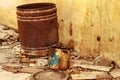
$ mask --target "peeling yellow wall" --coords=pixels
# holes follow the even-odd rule
[[[74,44],[74,46],[75,50],[80,52],[80,55],[93,56],[99,55],[99,54],[103,55],[108,58],[115,61],[119,64],[120,64],[120,58],[117,56],[120,56],[120,0],[33,0],[9,0],[11,1],[0,0],[0,23],[2,23],[12,27],[17,28],[16,18],[15,9],[16,5],[27,3],[36,2],[53,2],[57,4],[59,24],[59,28],[60,42],[64,43],[64,45],[73,44]]]

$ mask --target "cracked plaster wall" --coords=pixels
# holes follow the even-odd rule
[[[67,44],[67,46],[74,47],[76,51],[80,52],[79,54],[83,56],[96,56],[100,54],[111,60],[113,60],[119,64],[120,64],[120,58],[117,56],[120,56],[120,0],[33,0],[9,0],[11,1],[0,0],[0,23],[7,25],[14,28],[17,28],[16,13],[16,6],[20,4],[30,3],[35,2],[53,2],[57,4],[58,13],[59,31],[60,42],[64,43],[65,47]]]

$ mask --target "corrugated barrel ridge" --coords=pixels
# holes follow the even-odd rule
[[[36,53],[40,55],[41,55],[42,49],[43,51],[43,52],[47,50],[48,52],[52,45],[53,45],[57,44],[58,40],[58,27],[57,16],[57,12],[56,5],[53,3],[33,3],[31,4],[27,4],[18,6],[17,9],[17,17],[19,33],[20,37],[20,41],[22,48],[22,49],[27,52],[23,52],[26,54],[30,53],[28,54],[31,55],[34,51],[35,55]],[[31,52],[32,50],[32,53]]]

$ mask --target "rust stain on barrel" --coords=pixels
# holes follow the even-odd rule
[[[34,4],[29,4],[21,5],[17,7],[17,17],[19,33],[20,37],[20,41],[21,45],[24,50],[41,50],[47,48],[51,48],[49,47],[55,44],[57,44],[58,40],[58,29],[57,12],[56,5],[53,3],[32,3]]]

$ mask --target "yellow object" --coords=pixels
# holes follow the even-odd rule
[[[62,70],[66,70],[69,66],[69,61],[70,55],[69,51],[65,51],[65,52],[61,49],[56,49],[56,52],[53,57],[50,63],[50,67],[51,69]]]

